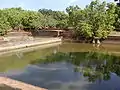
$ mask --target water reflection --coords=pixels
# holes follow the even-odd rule
[[[70,43],[66,43],[68,44],[63,44],[59,46],[52,47],[44,49],[33,50],[33,51],[23,53],[19,52],[15,54],[11,55],[13,56],[0,57],[0,76],[7,76],[7,77],[22,81],[26,83],[27,83],[45,88],[47,88],[50,90],[120,90],[120,85],[119,87],[120,79],[120,54],[119,56],[120,49],[119,45],[100,45],[99,49],[97,46],[93,47],[92,44],[84,44]],[[114,53],[116,55],[106,53],[104,52]]]
[[[65,53],[59,52],[57,53],[53,53],[50,55],[42,59],[35,60],[30,63],[33,64],[48,64],[52,63],[61,62],[71,63],[74,67],[74,72],[81,72],[84,77],[87,77],[89,82],[94,82],[99,81],[100,83],[103,79],[104,80],[106,81],[111,79],[111,73],[113,73],[117,75],[118,76],[120,76],[120,56],[111,55],[107,53],[93,52],[73,52]]]

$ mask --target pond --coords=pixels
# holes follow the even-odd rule
[[[69,43],[65,43],[53,47],[49,47],[45,49],[40,49],[34,50],[27,52],[22,52],[20,51],[11,55],[5,55],[0,57],[0,76],[5,76],[13,79],[18,80],[37,86],[51,90],[120,90],[120,46],[118,45],[111,45],[106,44],[99,46],[100,47],[90,44]]]

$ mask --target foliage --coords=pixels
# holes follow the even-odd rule
[[[86,37],[87,38],[99,37],[100,38],[106,38],[110,32],[114,29],[113,25],[115,21],[115,5],[112,3],[107,4],[106,2],[101,2],[98,0],[94,0],[96,1],[93,1],[88,5],[83,10],[76,6],[71,6],[66,9],[69,15],[69,21],[71,26],[74,27],[75,31],[76,33],[77,31],[78,36],[82,35]]]
[[[10,24],[7,19],[2,10],[0,10],[0,35],[4,35],[5,31],[9,30],[11,28]]]
[[[116,11],[114,12],[118,15],[117,16],[115,20],[114,27],[115,25],[116,30],[119,30],[120,32],[120,7],[116,6]]]
[[[42,13],[45,17],[46,18],[47,16],[47,19],[44,20],[47,20],[48,23],[44,22],[46,23],[44,24],[48,24],[48,26],[56,27],[62,29],[69,27],[68,26],[67,21],[68,23],[68,15],[63,12],[59,11],[54,11],[50,9],[39,9],[38,12]],[[46,26],[47,25],[45,25],[45,26]]]
[[[77,6],[70,6],[66,8],[66,13],[62,11],[56,11],[49,9],[40,9],[37,11],[24,10],[21,8],[20,7],[16,8],[11,8],[1,9],[0,12],[0,31],[2,32],[14,29],[22,29],[26,28],[30,30],[35,29],[33,30],[40,29],[49,28],[68,29],[68,27],[70,27],[74,28],[75,33],[77,37],[82,36],[86,38],[87,39],[96,37],[103,38],[107,38],[108,34],[114,29],[114,25],[117,29],[118,28],[120,27],[120,19],[119,21],[120,15],[120,7],[117,7],[115,4],[111,3],[101,2],[98,0],[94,0],[96,1],[93,1],[83,9],[76,5]]]
[[[0,33],[2,34],[6,31],[14,29],[20,30],[21,29],[25,29],[25,28],[29,30],[33,30],[40,29],[48,27],[49,28],[58,26],[56,27],[60,28],[59,27],[63,29],[63,28],[67,26],[66,23],[67,25],[67,20],[66,20],[68,16],[63,12],[59,11],[55,11],[44,9],[46,10],[42,9],[40,12],[40,9],[37,13],[37,11],[24,10],[21,8],[7,8],[5,9],[1,9],[0,12]]]
[[[34,11],[23,11],[22,15],[23,13],[22,17],[23,15],[21,22],[22,20],[22,26],[23,24],[24,28],[38,28],[42,26],[42,22],[41,22],[43,17],[42,14],[39,13]]]

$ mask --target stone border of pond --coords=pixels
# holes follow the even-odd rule
[[[3,84],[13,88],[17,88],[21,90],[48,90],[43,88],[42,88],[28,84],[24,83],[20,81],[18,81],[5,77],[0,77],[0,84]]]
[[[43,45],[33,46],[26,48],[14,49],[15,50],[4,51],[0,52],[0,57],[5,56],[10,56],[15,54],[18,53],[31,52],[32,51],[39,50],[43,49],[57,46],[62,44],[62,42],[56,42],[54,43],[45,44]]]
[[[41,40],[39,40],[32,42],[26,42],[21,44],[7,45],[6,43],[6,46],[2,46],[0,47],[0,51],[1,53],[7,51],[5,52],[17,49],[26,48],[36,46],[45,45],[54,43],[58,42],[62,42],[62,39],[60,38],[46,38],[48,39],[43,40],[45,39]],[[18,42],[19,42],[19,41],[18,40]]]

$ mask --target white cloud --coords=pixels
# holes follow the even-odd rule
[[[68,5],[70,5],[75,2],[79,0],[70,0],[68,3]]]

